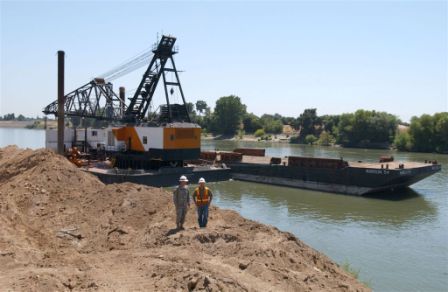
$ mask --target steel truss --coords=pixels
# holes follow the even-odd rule
[[[146,115],[153,98],[159,79],[163,80],[166,105],[162,105],[159,119],[161,123],[172,122],[190,122],[183,91],[180,83],[177,69],[174,62],[173,55],[177,53],[174,47],[175,37],[164,35],[152,51],[154,55],[134,95],[130,100],[129,106],[126,106],[125,101],[114,93],[112,83],[108,83],[102,78],[96,78],[83,86],[65,95],[65,116],[75,116],[105,120],[112,120],[136,124],[140,123],[145,120]],[[55,101],[43,109],[44,114],[53,114],[57,117],[58,111],[58,103]],[[175,92],[179,92],[182,99],[183,104],[176,104],[170,103],[170,98],[169,94],[173,95]]]
[[[120,120],[123,116],[125,109],[125,102],[118,97],[114,92],[112,83],[106,83],[104,79],[96,78],[95,79],[81,87],[65,95],[65,101],[64,103],[66,116],[76,116],[88,118],[93,118],[103,120]],[[43,114],[51,114],[58,115],[58,105],[56,100],[43,109]]]

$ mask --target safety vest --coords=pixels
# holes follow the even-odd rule
[[[196,198],[196,201],[197,205],[207,205],[209,202],[209,189],[206,187],[205,187],[201,198],[201,194],[200,189],[199,187],[195,189],[194,194]]]

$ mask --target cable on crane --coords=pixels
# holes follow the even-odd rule
[[[152,48],[150,47],[141,52],[132,58],[128,59],[119,65],[112,69],[104,73],[98,76],[106,80],[111,81],[123,76],[144,66],[148,63],[152,55],[153,55]]]

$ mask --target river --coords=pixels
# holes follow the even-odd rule
[[[324,253],[340,264],[349,263],[352,268],[359,271],[359,278],[376,291],[446,291],[448,284],[448,155],[397,152],[381,150],[351,149],[270,143],[223,141],[203,141],[203,149],[231,150],[237,147],[266,147],[267,155],[274,156],[298,155],[337,158],[342,157],[347,160],[377,160],[380,155],[390,154],[400,161],[422,161],[426,159],[435,159],[442,163],[442,171],[414,185],[409,189],[384,196],[358,197],[236,181],[209,184],[215,195],[214,203],[221,207],[236,210],[244,217],[275,226],[282,230],[291,232],[312,247]],[[0,128],[0,147],[15,143],[21,147],[39,148],[44,146],[45,133],[41,130],[11,129]]]

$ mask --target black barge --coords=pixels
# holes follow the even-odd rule
[[[363,162],[349,162],[339,159],[300,157],[275,158],[242,156],[241,161],[234,161],[228,164],[230,168],[234,179],[262,183],[330,192],[354,195],[362,195],[405,188],[441,170],[441,165],[434,161],[422,163],[416,162],[409,162],[403,163],[391,161],[373,163]]]
[[[196,183],[202,176],[208,182],[212,182],[223,181],[231,179],[230,168],[226,167],[202,166],[186,166],[188,167],[166,168],[161,168],[157,170],[149,170],[119,169],[113,168],[109,169],[93,168],[88,168],[87,171],[97,176],[104,184],[129,182],[147,185],[157,187],[166,187],[176,185],[181,175],[185,175],[191,183]]]
[[[393,161],[393,157],[383,157],[377,162],[349,162],[342,159],[335,159],[291,156],[282,158],[264,156],[264,149],[236,149],[232,152],[218,151],[201,152],[200,159],[186,163],[184,167],[164,167],[157,170],[144,170],[109,168],[88,168],[87,171],[95,175],[105,183],[113,183],[130,182],[159,187],[174,186],[181,175],[186,175],[191,182],[195,183],[201,176],[209,182],[225,181],[231,179],[276,185],[352,195],[364,195],[372,193],[392,191],[409,186],[441,170],[441,165],[435,161],[415,162],[399,162]]]

